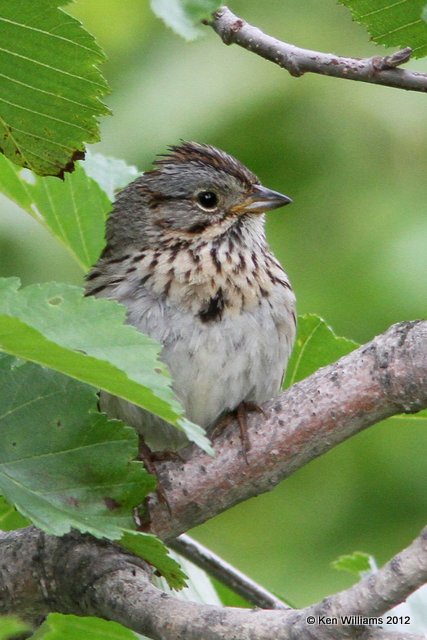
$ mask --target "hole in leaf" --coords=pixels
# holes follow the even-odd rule
[[[120,507],[120,503],[118,502],[113,498],[109,497],[105,497],[104,500],[104,502],[108,510],[112,511],[117,509]]]
[[[53,306],[57,306],[61,304],[63,302],[63,298],[60,296],[55,296],[52,298],[48,299],[48,303]]]

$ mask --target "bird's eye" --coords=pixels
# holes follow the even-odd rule
[[[212,191],[204,190],[199,192],[196,196],[197,203],[204,209],[209,210],[213,210],[217,207],[218,203],[218,197],[216,193]]]

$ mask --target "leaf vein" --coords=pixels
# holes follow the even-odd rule
[[[0,114],[0,122],[15,146],[18,151],[20,152],[23,159],[25,163],[29,166],[31,165],[30,161],[26,157],[23,152],[23,148],[21,148],[14,136],[11,128],[6,122]]]
[[[47,31],[34,26],[22,23],[17,22],[3,17],[0,17],[0,22],[8,23],[18,27],[39,33],[55,39],[63,41],[76,47],[86,51],[92,54],[96,54],[97,52],[81,43],[59,35],[52,32]],[[74,24],[70,20],[68,23],[64,23],[57,26],[63,26],[66,24]]]
[[[24,130],[17,127],[13,126],[13,131],[21,133],[26,135],[43,141],[49,144],[60,147],[72,153],[74,150],[73,148],[62,144],[56,141],[33,133],[29,131]]]
[[[86,258],[87,264],[90,264],[91,260],[89,249],[87,243],[86,236],[83,230],[81,222],[81,218],[79,214],[79,208],[78,208],[74,190],[71,181],[68,181],[68,187],[72,204],[74,210],[76,223],[77,223],[78,232],[80,236],[81,242]]]
[[[51,71],[66,75],[81,81],[85,82],[94,86],[98,87],[104,91],[105,89],[105,85],[90,79],[53,66],[42,62],[38,60],[33,59],[13,51],[6,49],[0,47],[0,51],[1,51],[12,56],[17,57],[31,63],[32,64],[41,66],[46,68]]]
[[[9,105],[28,112],[60,123],[69,126],[73,127],[85,132],[85,133],[90,134],[91,132],[90,130],[74,123],[57,118],[48,114],[43,113],[12,102],[0,97],[0,102],[2,102]]]
[[[398,1],[391,4],[387,6],[379,8],[358,16],[360,18],[358,19],[363,19],[372,15],[386,11],[402,4],[406,4],[409,0],[398,0]]]
[[[0,73],[0,77],[1,77],[14,83],[40,93],[51,96],[58,99],[89,110],[93,111],[94,113],[98,113],[98,109],[92,106],[84,104],[72,99],[54,92],[48,91],[34,85],[28,84],[17,79],[2,73]]]
[[[321,328],[321,322],[318,322],[316,326],[313,330],[309,335],[302,346],[295,365],[294,370],[289,386],[290,386],[294,383],[298,370],[300,363],[305,352],[317,331]]]
[[[413,26],[417,24],[421,24],[423,21],[422,19],[418,19],[410,23],[407,23],[387,32],[375,36],[377,40],[379,40],[393,34],[403,30],[409,27]]]

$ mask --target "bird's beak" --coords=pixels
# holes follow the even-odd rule
[[[273,190],[266,188],[261,185],[253,185],[249,193],[244,200],[240,202],[230,209],[232,212],[242,215],[248,213],[260,214],[283,206],[292,202],[291,198]]]

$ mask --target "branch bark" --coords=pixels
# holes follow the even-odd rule
[[[349,625],[341,623],[341,615],[377,617],[402,600],[427,579],[427,527],[412,544],[376,573],[347,590],[331,597],[316,605],[300,610],[253,610],[205,605],[183,601],[162,592],[150,583],[150,572],[143,561],[125,552],[115,545],[74,532],[61,538],[49,536],[33,527],[0,535],[0,613],[43,614],[54,611],[70,614],[96,616],[119,622],[131,629],[156,640],[175,640],[181,638],[188,640],[225,640],[229,638],[236,640],[270,640],[273,636],[278,640],[316,639],[328,640],[348,638],[357,633],[358,640],[423,640],[418,635],[388,632],[356,622]],[[324,618],[336,616],[339,623],[323,623]],[[308,621],[311,615],[315,623]]]
[[[52,611],[97,616],[117,621],[154,639],[168,640],[174,638],[221,640],[232,637],[239,640],[276,638],[280,640],[307,638],[345,638],[354,635],[365,640],[414,639],[418,636],[390,633],[367,627],[320,624],[321,617],[368,616],[380,615],[404,599],[427,579],[427,529],[416,541],[379,571],[350,589],[303,610],[248,610],[220,608],[181,601],[158,590],[150,582],[151,571],[143,561],[128,554],[115,545],[76,533],[60,538],[50,537],[33,527],[0,536],[0,613],[16,612],[32,617]],[[274,487],[280,480],[342,441],[378,421],[400,412],[415,412],[427,407],[427,321],[400,323],[340,360],[298,383],[264,406],[266,417],[249,417],[248,434],[253,446],[247,464],[240,445],[238,424],[232,424],[214,442],[217,457],[211,458],[193,446],[186,451],[187,462],[173,460],[159,463],[157,468],[170,508],[153,497],[149,509],[150,521],[144,527],[168,540],[236,503]],[[310,614],[319,624],[306,624]]]
[[[214,13],[212,20],[207,23],[212,27],[226,45],[236,44],[276,64],[285,69],[293,76],[298,77],[307,72],[311,72],[329,76],[383,85],[403,89],[422,92],[427,92],[427,74],[396,68],[409,60],[413,51],[408,47],[388,56],[377,56],[363,59],[339,56],[329,53],[324,53],[300,48],[267,35],[231,12],[227,7],[223,6]]]
[[[240,444],[238,423],[234,422],[214,441],[215,457],[210,457],[195,446],[185,449],[187,461],[173,460],[157,463],[156,469],[168,503],[160,502],[154,495],[149,505],[149,521],[142,527],[167,541],[214,516],[237,503],[272,489],[281,481],[312,460],[358,432],[388,417],[402,412],[413,413],[427,407],[427,321],[417,321],[395,324],[385,333],[331,365],[321,369],[308,378],[294,385],[275,399],[263,405],[266,417],[257,414],[248,417],[248,435],[253,447],[248,453],[247,465]]]

